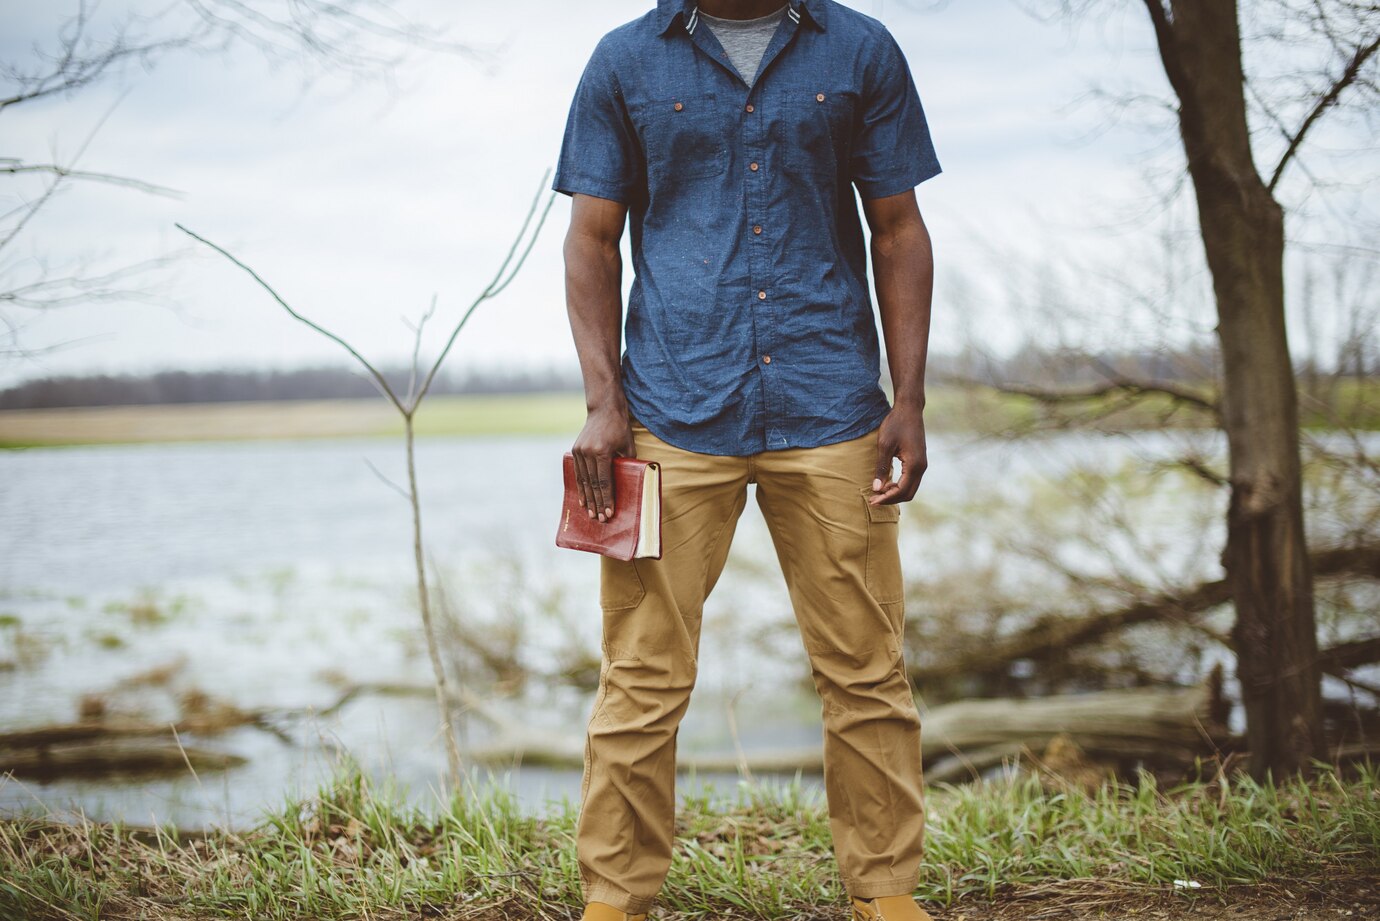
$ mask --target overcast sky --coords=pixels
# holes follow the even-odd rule
[[[0,114],[0,154],[36,161],[67,160],[109,110],[78,166],[136,177],[181,191],[180,200],[92,184],[72,184],[0,256],[0,279],[8,289],[33,277],[41,260],[57,275],[76,258],[110,269],[187,247],[175,220],[230,249],[272,283],[296,308],[357,342],[371,358],[400,360],[412,346],[405,318],[416,318],[438,294],[433,345],[495,271],[557,151],[575,82],[600,35],[650,8],[648,0],[467,2],[399,2],[398,8],[451,27],[450,37],[495,50],[485,65],[457,56],[422,54],[397,73],[396,87],[327,75],[303,89],[300,70],[241,47],[220,55],[172,54],[151,69],[65,97],[16,106]],[[1165,111],[1148,104],[1122,112],[1091,92],[1168,94],[1141,5],[1127,2],[1082,23],[1041,22],[1012,0],[959,0],[938,6],[918,0],[852,0],[847,4],[884,20],[905,51],[925,106],[943,172],[916,192],[935,243],[938,268],[932,340],[935,350],[955,349],[980,321],[986,340],[1009,349],[1043,325],[1033,311],[1068,298],[1080,332],[1113,346],[1167,333],[1202,334],[1214,322],[1191,294],[1205,291],[1188,196],[1166,214],[1159,202],[1180,168],[1177,134]],[[344,359],[336,346],[292,320],[237,268],[204,248],[159,277],[159,292],[177,305],[108,302],[27,316],[21,344],[34,350],[63,345],[31,360],[0,359],[0,385],[44,374],[232,366],[279,367]],[[480,308],[454,351],[451,368],[574,365],[565,317],[560,246],[570,202],[560,195],[524,271],[498,299]],[[28,59],[34,42],[47,42],[76,3],[1,1],[0,52],[8,62]],[[1154,257],[1166,227],[1189,269],[1174,318],[1148,312],[1140,323],[1126,321],[1124,282],[1154,290],[1165,270]],[[1376,214],[1373,190],[1351,193],[1362,216]],[[10,185],[6,212],[23,190]],[[124,6],[107,1],[104,14],[116,15]]]

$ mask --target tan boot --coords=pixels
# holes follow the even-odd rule
[[[852,921],[934,921],[931,915],[919,906],[909,894],[863,899],[852,897]]]
[[[591,901],[585,907],[580,921],[645,921],[648,917],[647,913],[630,914],[618,908],[603,902]]]

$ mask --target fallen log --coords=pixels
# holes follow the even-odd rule
[[[932,708],[924,719],[922,751],[931,756],[974,751],[1015,744],[1039,751],[1058,736],[1065,735],[1092,758],[1125,761],[1143,760],[1170,763],[1190,763],[1195,756],[1206,754],[1227,741],[1229,734],[1221,719],[1220,684],[1211,680],[1200,687],[1115,690],[1026,700],[987,699],[958,701]]]
[[[967,700],[936,706],[922,716],[922,754],[927,763],[942,764],[951,757],[959,760],[943,769],[943,777],[976,773],[1024,750],[1042,751],[1057,737],[1065,736],[1094,761],[1119,763],[1150,762],[1165,765],[1187,765],[1197,756],[1210,754],[1229,736],[1221,721],[1220,679],[1196,687],[1119,690],[1027,700]],[[517,762],[575,769],[583,764],[583,736],[563,735],[502,721],[489,714],[499,731],[491,743],[470,749],[467,757],[480,762]],[[823,772],[822,748],[815,747],[716,754],[678,753],[678,768],[709,772],[737,772],[744,764],[750,772]]]
[[[153,738],[166,736],[171,738],[174,731],[180,735],[202,735],[219,733],[235,727],[258,722],[255,714],[246,714],[244,718],[207,720],[195,719],[179,721],[175,724],[138,721],[85,721],[76,723],[51,725],[0,733],[0,759],[6,751],[38,748],[66,744],[88,744],[108,740]]]
[[[247,759],[230,753],[181,744],[163,727],[164,736],[81,737],[43,743],[26,748],[0,749],[0,773],[45,782],[76,777],[86,778],[134,775],[168,776],[188,771],[199,773],[223,770],[244,764]]]
[[[978,778],[985,772],[1002,764],[1017,762],[1028,750],[1022,743],[1008,743],[979,750],[942,757],[932,762],[926,759],[924,766],[925,781],[929,784],[961,782]]]
[[[245,763],[245,758],[219,751],[179,743],[180,738],[215,735],[248,725],[271,733],[290,743],[292,738],[271,720],[294,710],[241,709],[193,690],[182,695],[183,716],[174,723],[101,718],[101,707],[83,707],[94,716],[73,723],[42,726],[0,733],[0,776],[7,774],[48,782],[73,777],[87,778],[118,775],[177,775],[191,768],[196,772],[222,770]],[[317,714],[332,715],[363,693],[434,696],[432,685],[353,685],[335,702]],[[453,698],[491,721],[498,718],[486,702],[462,687]]]
[[[74,723],[43,726],[0,733],[0,773],[48,782],[73,777],[87,778],[126,774],[169,776],[188,771],[221,770],[245,763],[243,758],[228,753],[182,744],[181,737],[214,735],[247,725],[268,731],[288,742],[292,740],[269,720],[269,710],[243,710],[194,691],[183,695],[184,716],[174,723],[132,719],[102,719],[103,708],[83,702],[83,719]]]

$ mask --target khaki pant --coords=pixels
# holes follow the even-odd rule
[[[918,884],[924,829],[920,721],[902,655],[903,591],[897,541],[900,506],[868,506],[877,454],[877,432],[828,446],[767,451],[744,457],[697,454],[674,447],[633,422],[636,455],[661,463],[663,486],[663,557],[624,562],[602,557],[603,655],[599,688],[588,725],[576,845],[584,897],[637,913],[649,910],[669,870],[674,840],[676,737],[695,683],[703,604],[723,569],[738,517],[746,505],[747,483],[756,483],[756,497],[772,535],[822,704],[824,776],[834,849],[844,886],[852,896],[867,898],[912,892]]]

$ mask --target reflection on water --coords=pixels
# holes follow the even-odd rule
[[[137,677],[111,700],[157,719],[175,719],[177,697],[194,689],[243,709],[265,709],[285,737],[253,727],[188,742],[244,755],[247,765],[214,775],[122,783],[0,783],[0,810],[77,807],[94,819],[245,824],[292,792],[313,788],[344,749],[371,771],[393,775],[423,800],[444,763],[431,699],[363,694],[327,718],[311,715],[339,699],[342,683],[417,683],[430,674],[413,601],[410,519],[406,502],[380,478],[404,481],[402,448],[390,439],[343,439],[36,449],[0,455],[0,731],[75,721],[85,694],[102,694]],[[554,548],[560,457],[570,438],[428,438],[418,443],[428,551],[456,608],[482,622],[509,609],[495,603],[495,573],[519,564],[521,590],[559,600],[577,643],[598,656],[597,557]],[[761,624],[789,622],[789,606],[765,526],[750,501],[736,535],[727,572],[706,607],[699,684],[678,740],[683,752],[731,751],[724,706],[734,694],[745,747],[804,747],[819,740],[819,717],[798,635],[776,632],[772,655],[761,655]],[[926,498],[1011,488],[1021,470],[1062,470],[1072,457],[1113,456],[1131,449],[1118,442],[1062,435],[1056,442],[961,449],[957,442],[933,437],[929,471],[901,536],[908,567],[935,565],[920,519]],[[591,695],[568,687],[533,687],[510,713],[525,724],[580,738]],[[579,794],[579,771],[529,767],[496,770],[531,809]],[[573,641],[564,631],[529,629],[523,635],[523,659],[548,663]],[[486,725],[469,721],[466,742],[485,742]],[[1152,437],[1133,446],[1139,455],[1168,449]],[[166,667],[161,683],[149,680],[149,671]],[[734,777],[707,778],[721,788]]]

